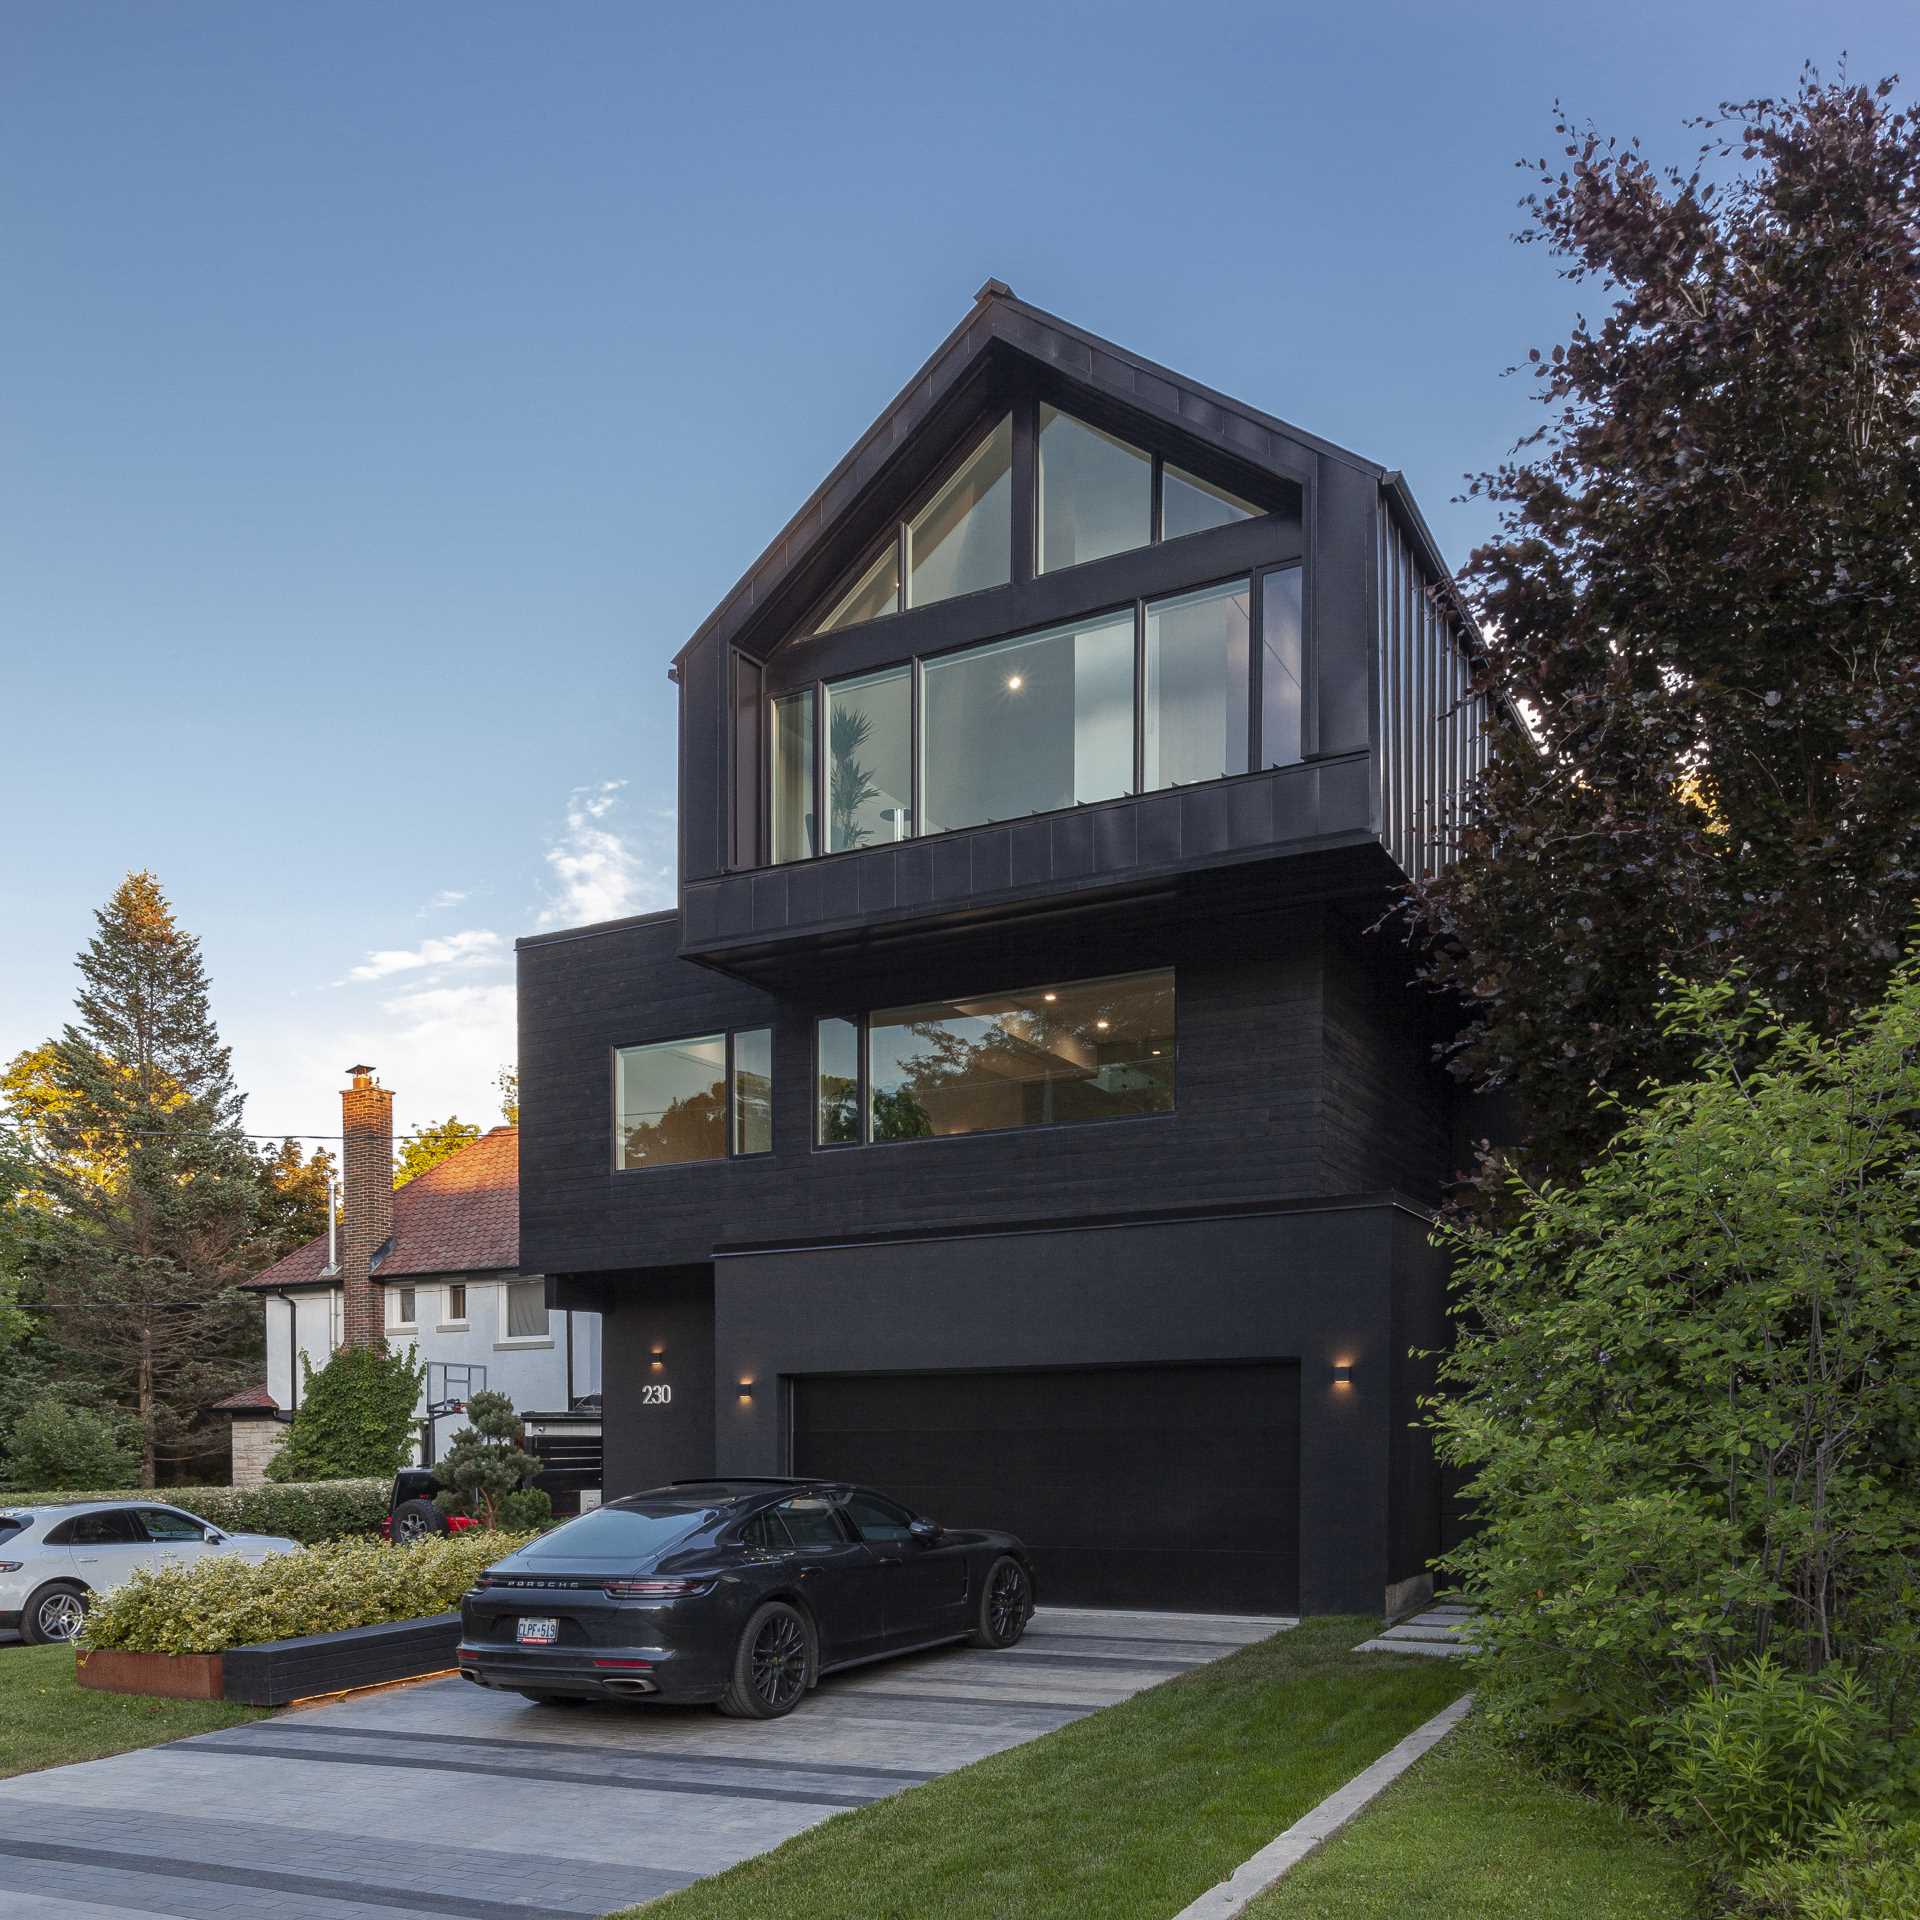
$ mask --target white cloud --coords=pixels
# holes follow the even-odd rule
[[[370,951],[364,961],[348,970],[348,981],[367,982],[431,966],[470,967],[495,963],[501,956],[502,936],[490,930],[470,928],[443,939],[431,938],[412,949],[385,949]]]
[[[465,890],[447,888],[437,891],[420,907],[418,918],[428,914],[446,910],[467,900],[469,896]]]
[[[552,882],[537,918],[538,926],[584,925],[651,911],[672,904],[674,889],[672,812],[657,813],[640,826],[637,845],[632,828],[624,833],[607,822],[617,809],[624,781],[613,780],[576,788],[568,799],[564,831],[548,846],[545,856]]]

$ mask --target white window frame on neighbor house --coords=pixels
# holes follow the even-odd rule
[[[436,1331],[466,1331],[471,1325],[471,1311],[470,1284],[464,1281],[448,1281],[442,1290],[442,1313]],[[456,1318],[453,1309],[456,1290],[460,1297],[460,1312]]]
[[[416,1332],[418,1324],[418,1288],[411,1284],[394,1284],[385,1289],[389,1307],[387,1324],[389,1331],[411,1333]],[[414,1310],[412,1314],[405,1313],[405,1306],[411,1300]]]
[[[524,1277],[519,1279],[504,1279],[498,1282],[495,1289],[498,1297],[496,1349],[518,1349],[551,1348],[555,1344],[553,1327],[554,1309],[544,1307],[544,1277]],[[514,1335],[510,1333],[511,1298],[514,1289],[521,1286],[539,1286],[547,1321],[546,1332],[535,1335]]]

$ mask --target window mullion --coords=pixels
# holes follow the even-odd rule
[[[1135,796],[1145,792],[1145,747],[1147,690],[1146,681],[1146,602],[1142,599],[1134,602],[1133,782],[1131,791]]]
[[[1250,579],[1247,699],[1248,705],[1248,771],[1260,771],[1263,767],[1265,643],[1264,602],[1267,574],[1256,572]]]

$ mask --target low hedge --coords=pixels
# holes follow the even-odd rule
[[[287,1536],[307,1545],[375,1530],[387,1513],[392,1481],[369,1479],[305,1482],[247,1488],[201,1486],[45,1492],[0,1490],[0,1511],[12,1506],[68,1504],[101,1501],[151,1501],[183,1508],[225,1530]]]
[[[95,1601],[80,1643],[83,1649],[210,1654],[240,1646],[450,1612],[484,1567],[536,1538],[535,1534],[476,1530],[399,1548],[364,1538],[334,1541],[252,1565],[229,1556],[209,1557],[190,1567],[137,1571],[128,1582]]]

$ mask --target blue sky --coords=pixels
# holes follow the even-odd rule
[[[1525,386],[1502,370],[1561,333],[1574,296],[1540,252],[1513,246],[1520,157],[1549,151],[1554,99],[1673,158],[1692,151],[1681,120],[1723,97],[1789,89],[1802,59],[1920,77],[1920,14],[1911,5],[1321,6],[863,6],[59,4],[0,19],[0,918],[0,1057],[65,1019],[91,912],[129,867],[153,867],[203,944],[255,1128],[332,1131],[346,1063],[378,1064],[407,1127],[448,1112],[492,1120],[491,1076],[513,1052],[511,941],[522,932],[670,903],[674,715],[667,659],[993,275],[1033,302],[1405,471],[1455,561],[1489,528],[1484,509],[1452,498],[1534,422]]]

